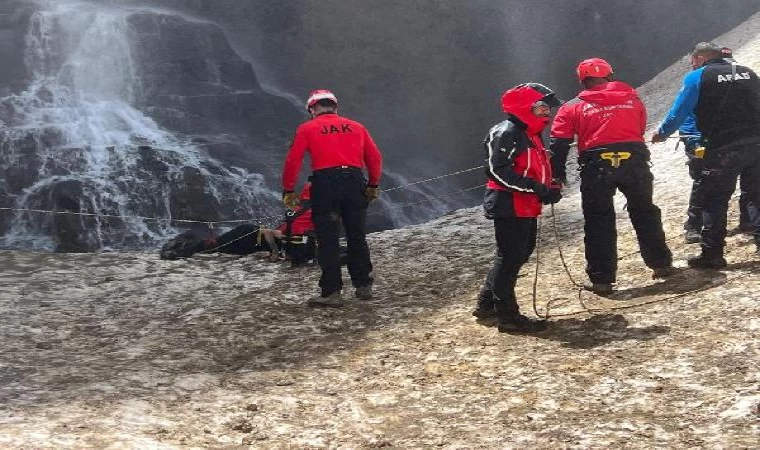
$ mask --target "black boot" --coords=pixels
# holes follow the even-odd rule
[[[689,258],[687,261],[688,266],[692,268],[703,269],[721,269],[727,267],[727,262],[724,257],[718,256],[712,257],[706,255],[703,253],[698,256]]]
[[[472,315],[477,318],[482,320],[496,318],[497,314],[493,300],[485,300],[479,297],[476,307],[472,312]]]
[[[651,269],[653,270],[652,279],[662,279],[667,278],[677,273],[679,271],[671,265],[667,266],[655,268]]]
[[[544,331],[548,328],[548,321],[541,319],[534,319],[518,313],[508,317],[499,317],[498,322],[498,331],[504,333],[534,333]]]
[[[588,291],[590,291],[600,296],[610,295],[615,291],[611,283],[596,283],[588,282],[583,284],[583,288]]]

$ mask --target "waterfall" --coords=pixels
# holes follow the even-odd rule
[[[62,223],[82,234],[76,240],[83,250],[102,248],[139,248],[153,245],[176,231],[175,223],[165,219],[193,219],[211,221],[271,216],[279,195],[265,187],[263,176],[240,168],[228,168],[211,157],[188,138],[163,129],[151,118],[135,106],[143,91],[133,55],[129,17],[135,10],[99,6],[88,1],[43,1],[31,18],[25,42],[25,61],[30,77],[29,87],[23,92],[0,99],[0,168],[5,176],[0,181],[0,196],[5,195],[16,209],[62,209],[86,212],[94,216],[59,216],[17,211],[9,221],[6,234],[0,240],[0,247],[51,250],[58,248]],[[162,218],[166,220],[122,219],[105,218],[97,215]]]

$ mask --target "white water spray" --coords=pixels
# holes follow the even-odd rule
[[[26,40],[25,61],[31,74],[31,83],[24,93],[0,99],[0,105],[7,112],[0,117],[5,126],[0,131],[0,169],[7,174],[20,174],[7,177],[5,189],[17,208],[53,209],[57,207],[52,199],[60,195],[62,190],[75,190],[76,210],[102,214],[172,218],[172,204],[181,192],[194,191],[199,202],[212,202],[220,210],[235,214],[235,219],[271,215],[269,208],[278,195],[265,188],[263,176],[240,169],[228,170],[185,139],[163,130],[149,117],[133,106],[142,91],[130,43],[129,10],[101,7],[88,2],[49,1],[40,4],[40,10],[33,14]],[[164,236],[175,231],[170,221],[148,222],[126,219],[115,224],[111,219],[80,220],[80,224],[87,232],[92,248],[153,245]],[[13,219],[10,232],[0,240],[0,246],[14,248],[53,249],[56,222],[52,217],[20,212]],[[214,220],[231,218],[230,217],[173,217],[185,219]]]

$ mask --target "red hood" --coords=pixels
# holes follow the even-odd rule
[[[637,93],[630,85],[623,82],[617,81],[613,81],[598,85],[592,88],[583,91],[577,96],[582,100],[592,103],[605,105],[610,104],[619,104],[639,97]]]
[[[533,104],[542,99],[546,95],[537,91],[530,87],[521,85],[505,92],[502,98],[502,107],[504,112],[514,115],[521,121],[527,125],[527,130],[528,134],[533,135],[539,134],[545,127],[551,119],[535,116],[532,111]]]

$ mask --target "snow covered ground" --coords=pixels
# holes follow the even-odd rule
[[[549,214],[543,221],[536,306],[554,317],[550,331],[536,336],[507,335],[475,322],[469,313],[494,253],[492,229],[478,208],[457,211],[427,224],[374,234],[369,238],[377,273],[377,297],[371,302],[352,301],[341,310],[311,310],[303,304],[316,289],[317,271],[310,268],[294,270],[259,259],[206,255],[185,261],[160,261],[156,254],[59,255],[0,252],[0,447],[7,448],[419,448],[757,448],[760,444],[760,266],[749,236],[730,236],[727,269],[716,273],[685,269],[667,281],[653,281],[640,258],[621,197],[619,228],[620,266],[618,292],[608,300],[578,292],[563,271]],[[681,230],[690,183],[681,150],[673,151],[675,141],[653,146],[656,193],[678,266],[699,247],[683,245]],[[577,191],[556,206],[556,221],[564,256],[575,280],[583,281],[582,225]],[[643,87],[655,126],[669,105],[689,64],[683,59]],[[760,13],[716,42],[733,47],[738,61],[760,70]],[[518,283],[522,310],[532,312],[534,257]],[[737,224],[734,202],[730,224]]]

